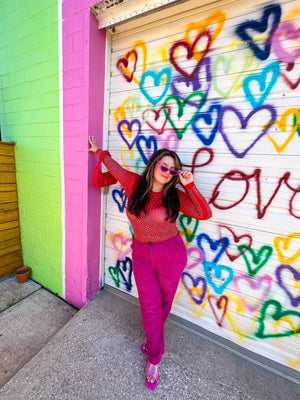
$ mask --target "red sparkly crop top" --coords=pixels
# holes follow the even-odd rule
[[[142,242],[159,242],[167,240],[176,236],[178,232],[176,221],[166,221],[166,211],[162,203],[162,197],[163,191],[157,192],[151,191],[149,199],[146,206],[146,213],[138,218],[127,211],[127,216],[131,223],[133,230],[136,239]],[[193,181],[185,186],[186,193],[177,188],[180,205],[180,211],[189,217],[201,220],[209,219],[212,215],[211,209],[205,199],[198,190]],[[120,182],[129,198],[134,188],[135,183],[139,176],[138,174],[127,170],[120,165],[108,155],[96,152],[103,157],[103,163],[114,177]],[[100,171],[100,163],[98,163],[94,176]]]

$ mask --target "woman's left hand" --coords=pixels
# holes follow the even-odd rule
[[[192,172],[188,171],[181,171],[179,175],[180,181],[183,186],[185,186],[190,183],[194,181]]]

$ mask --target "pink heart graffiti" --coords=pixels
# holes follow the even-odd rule
[[[114,234],[112,241],[113,246],[114,246],[118,253],[118,260],[123,261],[125,260],[126,256],[130,253],[132,240],[131,238],[127,238],[123,236],[120,234]]]
[[[247,309],[251,312],[255,312],[264,302],[268,296],[271,290],[273,278],[269,275],[266,274],[260,277],[252,278],[246,275],[238,275],[234,277],[233,284],[236,289],[241,295],[241,299]],[[243,288],[240,287],[241,282],[245,283],[249,288],[248,292]],[[249,302],[251,298],[251,303]]]
[[[185,269],[188,270],[190,270],[197,267],[200,263],[201,264],[204,259],[204,252],[200,249],[197,247],[191,247],[187,249],[187,253],[189,257],[190,256],[196,261],[192,262],[188,262],[188,263]]]

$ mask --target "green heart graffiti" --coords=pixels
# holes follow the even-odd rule
[[[199,220],[196,220],[190,217],[183,214],[179,216],[179,223],[184,232],[186,240],[190,243],[194,239],[196,231],[197,231],[199,223]],[[192,231],[192,233],[190,233],[191,231],[187,226],[191,224],[192,221],[194,221],[194,227]],[[188,220],[187,221],[185,224],[184,220]]]
[[[245,249],[248,247],[245,245],[239,245],[237,247],[240,252],[240,253],[244,253],[242,255],[245,261],[247,268],[249,276],[251,277],[255,276],[260,269],[267,263],[271,256],[273,252],[273,248],[271,246],[265,245],[260,248],[257,253],[256,251],[251,248],[249,248],[245,253]],[[251,262],[247,256],[248,251],[251,254],[252,258],[252,263],[256,265],[256,267],[252,269]]]
[[[174,95],[169,95],[166,99],[163,106],[164,113],[166,117],[170,123],[176,134],[179,140],[181,140],[183,136],[189,125],[191,125],[196,117],[200,109],[205,102],[205,95],[202,91],[197,91],[187,96],[185,100],[181,101],[178,96]],[[182,129],[177,127],[175,122],[172,116],[172,106],[167,104],[175,100],[178,108],[177,117],[179,120],[184,114],[184,110],[187,104],[196,108],[196,110],[191,117],[187,122]],[[191,100],[198,98],[199,104],[197,103],[191,102]]]
[[[119,267],[114,267],[110,266],[108,269],[109,272],[111,276],[114,281],[117,288],[120,288],[120,284],[119,271]]]
[[[262,307],[260,317],[259,315],[258,321],[260,325],[258,331],[254,334],[259,338],[270,338],[291,336],[300,333],[300,312],[294,311],[282,311],[282,306],[278,301],[274,300],[269,300],[264,303]],[[280,333],[264,333],[265,327],[265,321],[267,316],[268,318],[268,326],[271,321],[272,317],[273,322],[277,322],[281,320],[286,324],[288,319],[289,324],[294,329],[286,330]],[[294,328],[294,321],[295,317],[299,319],[296,326]],[[291,317],[294,317],[292,322]],[[276,325],[279,326],[278,322]],[[269,308],[269,313],[267,312]]]

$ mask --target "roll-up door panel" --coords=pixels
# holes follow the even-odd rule
[[[181,214],[177,223],[188,250],[188,263],[178,288],[172,312],[206,329],[247,349],[300,371],[300,170],[300,33],[300,9],[296,1],[282,1],[277,3],[228,1],[205,3],[193,1],[186,1],[163,10],[116,26],[111,31],[109,122],[108,143],[111,154],[123,167],[141,174],[154,150],[167,147],[178,152],[186,169],[192,170],[197,187],[210,202],[214,216],[209,221],[195,221]],[[125,211],[127,199],[123,189],[118,184],[109,188],[106,207],[105,282],[127,293],[137,296],[132,270],[130,246],[132,233]]]

